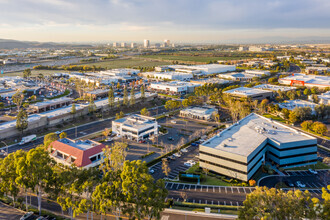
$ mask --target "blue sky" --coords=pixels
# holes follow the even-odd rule
[[[165,39],[170,39],[175,42],[218,42],[232,40],[274,37],[278,36],[292,38],[313,36],[330,37],[330,0],[324,0],[0,0],[0,38],[24,40],[49,41],[61,42],[66,41],[138,41],[149,39],[153,41],[161,41]]]

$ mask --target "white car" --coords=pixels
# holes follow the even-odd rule
[[[173,156],[178,157],[178,158],[182,156],[178,153],[174,153],[176,154],[173,154]]]
[[[154,170],[149,168],[149,173],[152,174],[155,172]]]
[[[309,172],[313,174],[318,174],[318,172],[314,170],[310,169],[309,168]]]
[[[181,152],[185,153],[189,151],[185,148],[184,148],[180,150],[182,151]]]
[[[299,181],[297,181],[296,184],[297,186],[303,188],[307,186]]]
[[[172,124],[176,124],[176,121],[172,120],[171,122]]]
[[[191,167],[193,165],[189,162],[185,162],[184,165],[188,167]]]
[[[64,131],[56,131],[55,134],[59,135],[60,134]]]
[[[28,212],[24,214],[20,219],[21,220],[26,220],[33,216],[34,213],[32,212]]]

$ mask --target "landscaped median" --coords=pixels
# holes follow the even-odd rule
[[[170,207],[174,209],[185,210],[201,212],[205,212],[205,208],[211,208],[211,213],[228,214],[238,215],[239,210],[242,206],[217,205],[201,204],[192,203],[186,202],[178,202],[174,201],[171,199],[170,199],[166,201],[168,205],[172,204],[174,204]],[[219,211],[220,209],[220,213]]]

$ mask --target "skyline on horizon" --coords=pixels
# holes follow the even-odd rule
[[[144,38],[154,42],[160,42],[167,38],[176,43],[213,43],[246,41],[256,39],[269,39],[273,42],[277,38],[282,39],[311,38],[315,36],[330,40],[330,12],[330,2],[326,0],[294,0],[290,1],[280,0],[275,1],[253,0],[248,2],[241,0],[196,0],[162,1],[132,0],[128,1],[120,0],[96,0],[92,2],[85,0],[74,0],[70,1],[60,0],[0,0],[0,5],[3,17],[0,26],[0,38],[31,41],[50,42],[98,42],[129,41],[142,42]]]

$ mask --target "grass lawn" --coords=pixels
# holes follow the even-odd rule
[[[201,185],[210,185],[225,186],[231,186],[231,184],[215,177],[208,176],[204,176],[204,178],[202,182],[201,180]]]
[[[39,76],[37,75],[41,73],[45,76],[52,75],[50,74],[57,73],[61,72],[64,73],[69,71],[59,70],[35,70],[31,69],[32,77]],[[14,72],[2,74],[0,77],[7,76],[21,76],[22,78],[23,74],[23,71],[17,71],[19,72]]]
[[[330,166],[326,164],[319,161],[318,160],[317,164],[313,165],[301,166],[302,167],[289,168],[285,170],[301,170],[316,169],[316,170],[319,169],[330,169]]]
[[[129,58],[127,59],[119,59],[111,60],[100,62],[91,63],[85,64],[78,64],[78,66],[91,66],[96,65],[94,66],[104,68],[107,69],[124,68],[128,68],[147,67],[151,67],[169,64],[171,63],[164,61],[151,61],[138,58]]]
[[[273,119],[274,120],[284,123],[286,123],[286,120],[285,120],[278,116],[276,116],[269,114],[263,114],[264,117]]]

